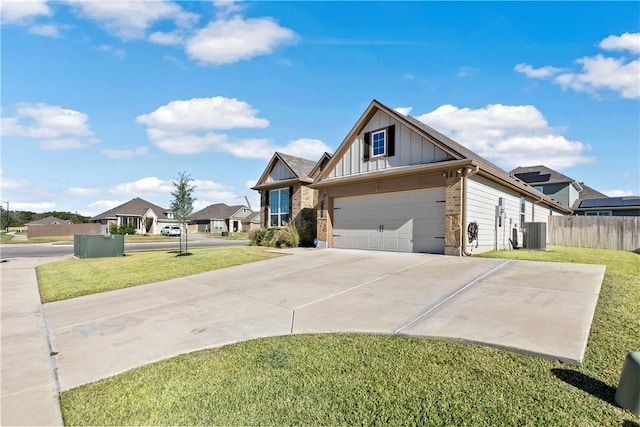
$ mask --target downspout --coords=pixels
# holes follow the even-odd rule
[[[461,223],[462,227],[461,234],[461,242],[462,254],[465,256],[472,256],[472,254],[467,251],[467,235],[466,231],[467,227],[467,177],[474,175],[479,171],[479,165],[476,165],[474,169],[471,171],[465,167],[462,172],[462,219]]]

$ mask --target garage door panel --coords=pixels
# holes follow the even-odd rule
[[[445,195],[444,188],[418,190],[338,198],[334,199],[334,247],[339,248],[365,249],[410,252],[444,253],[444,235]]]

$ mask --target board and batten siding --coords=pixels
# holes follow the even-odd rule
[[[267,176],[266,182],[271,182],[280,181],[288,179],[294,178],[294,176],[291,172],[288,167],[285,166],[282,162],[278,160],[274,166],[268,177]]]
[[[381,111],[377,112],[353,141],[348,149],[328,176],[333,178],[387,169],[396,167],[431,163],[446,160],[452,160],[452,157],[419,135]],[[374,158],[367,161],[364,160],[364,133],[378,130],[395,124],[395,156]]]
[[[512,236],[512,228],[519,228],[520,216],[520,193],[499,187],[494,183],[481,177],[474,176],[467,179],[468,184],[467,195],[467,222],[478,222],[478,248],[475,241],[467,248],[473,252],[479,253],[494,250],[497,237],[497,249],[510,249],[509,240]],[[505,198],[505,219],[501,227],[496,228],[496,207],[498,206],[500,197]],[[528,220],[532,217],[532,206],[531,202],[526,202],[525,208]],[[466,234],[466,225],[464,230]]]

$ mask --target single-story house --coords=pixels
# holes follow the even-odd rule
[[[189,231],[194,232],[248,232],[251,228],[251,220],[254,213],[248,206],[242,205],[229,206],[223,203],[219,203],[210,205],[195,213],[189,216],[190,223],[189,227]]]
[[[289,198],[304,196],[310,201],[305,206],[317,206],[317,238],[319,247],[345,248],[434,253],[456,255],[510,248],[510,239],[522,231],[525,222],[547,222],[549,216],[571,214],[571,210],[534,189],[463,146],[414,118],[401,114],[374,99],[332,156],[324,156],[324,167],[312,167],[309,161],[301,171],[291,165],[292,160],[280,153],[275,154],[255,188],[261,192],[261,208],[265,225],[277,227],[282,225],[283,214],[295,215],[296,204],[281,203]],[[284,190],[284,194],[274,195],[276,190]],[[478,237],[470,242],[468,234]],[[310,176],[313,168],[317,176]]]
[[[309,187],[332,157],[329,153],[324,153],[319,160],[314,161],[276,152],[271,159],[260,178],[252,189],[259,191],[261,200],[260,221],[261,226],[268,227],[282,227],[291,219],[300,228],[309,229],[314,236],[309,236],[312,240],[315,236],[317,208],[318,204],[318,191]]]
[[[140,198],[135,198],[130,201],[102,213],[91,218],[91,222],[102,224],[102,230],[103,234],[107,234],[112,226],[134,225],[136,234],[160,234],[161,229],[167,225],[179,223],[173,212],[154,204]]]
[[[27,231],[29,226],[46,225],[68,225],[73,223],[69,220],[64,220],[53,216],[49,216],[44,218],[24,224],[27,228]]]
[[[509,172],[512,176],[532,186],[537,190],[573,210],[575,215],[600,216],[640,216],[640,197],[636,196],[620,197],[609,197],[586,185],[543,165],[519,167]]]

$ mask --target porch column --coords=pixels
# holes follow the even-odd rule
[[[461,256],[462,252],[460,244],[461,240],[462,226],[461,222],[462,218],[462,178],[460,174],[455,171],[451,172],[447,172],[445,183],[446,187],[445,192],[446,199],[445,204],[445,255]]]

